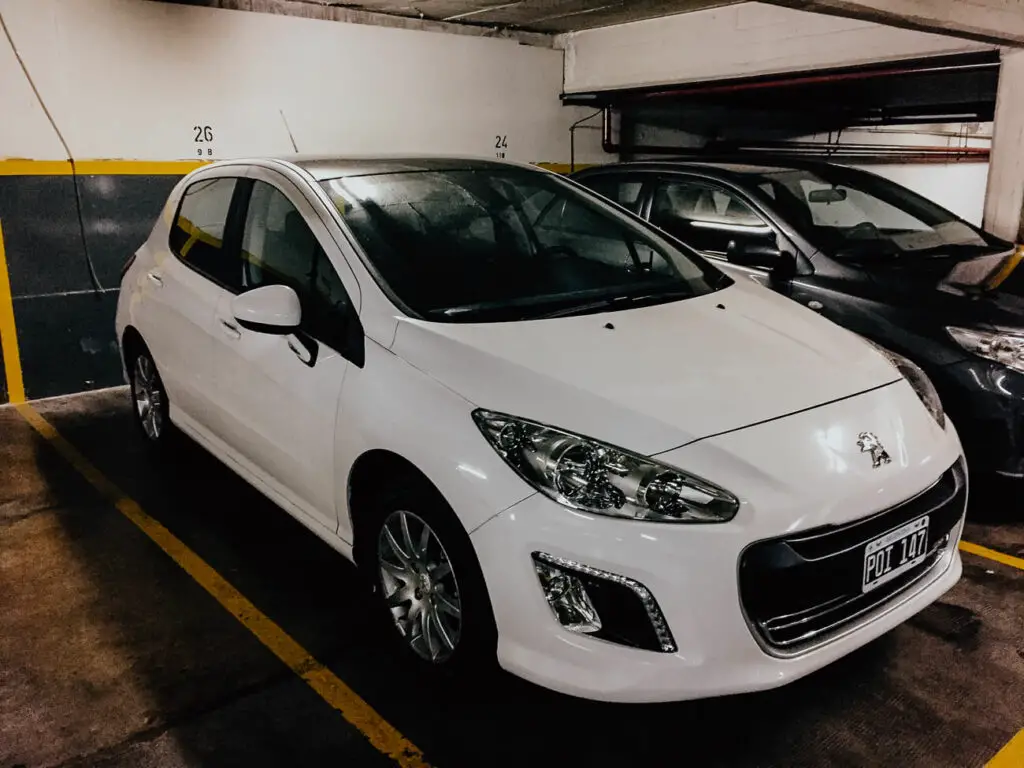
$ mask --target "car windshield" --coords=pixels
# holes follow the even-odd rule
[[[709,293],[730,284],[731,280],[699,256],[663,238],[605,202],[550,173],[517,168],[406,171],[330,179],[321,183],[352,231],[381,282],[406,310],[417,316],[442,322],[467,322],[529,319],[609,310],[683,299]]]
[[[777,211],[820,249],[836,257],[884,259],[906,255],[937,257],[969,258],[995,248],[1008,247],[939,206],[895,183],[876,175],[838,166],[813,169],[782,169],[758,173],[751,176],[753,191],[770,207]]]

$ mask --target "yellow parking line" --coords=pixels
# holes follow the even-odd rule
[[[1024,764],[1024,730],[1020,730],[1016,735],[1009,743],[986,764],[986,768],[1021,768]]]
[[[383,718],[330,670],[323,665],[185,544],[125,494],[68,441],[29,404],[16,405],[21,416],[67,460],[82,476],[158,546],[273,653],[365,736],[374,747],[404,768],[430,768],[422,752]]]
[[[10,284],[4,245],[2,226],[0,226],[0,352],[3,360],[9,401],[16,404],[25,402],[25,395],[13,306],[13,297]]]
[[[986,547],[962,540],[958,547],[963,551],[1001,563],[1024,571],[1024,559],[1009,555],[990,549]],[[1024,768],[1024,762],[1020,765]]]

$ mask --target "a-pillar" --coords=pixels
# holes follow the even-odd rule
[[[990,166],[985,205],[984,221],[985,229],[999,236],[1017,243],[1024,243],[1024,49],[1003,52],[999,80]]]

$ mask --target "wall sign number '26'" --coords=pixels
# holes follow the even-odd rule
[[[507,141],[507,135],[495,135],[495,141],[496,157],[499,159],[505,159],[508,146]]]
[[[192,129],[194,133],[194,141],[197,145],[197,156],[213,156],[213,149],[212,145],[213,137],[212,125],[195,125]]]

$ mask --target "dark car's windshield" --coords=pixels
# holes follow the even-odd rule
[[[967,258],[998,248],[1006,248],[1010,245],[999,241],[924,198],[882,177],[842,167],[824,167],[813,169],[784,169],[762,172],[749,176],[752,191],[793,225],[817,247],[834,256],[882,258],[907,255]]]
[[[705,294],[730,284],[730,279],[699,257],[666,240],[605,203],[552,174],[514,168],[396,172],[326,180],[321,183],[361,245],[372,266],[392,295],[414,314],[434,320],[452,322],[528,319],[663,302]]]

